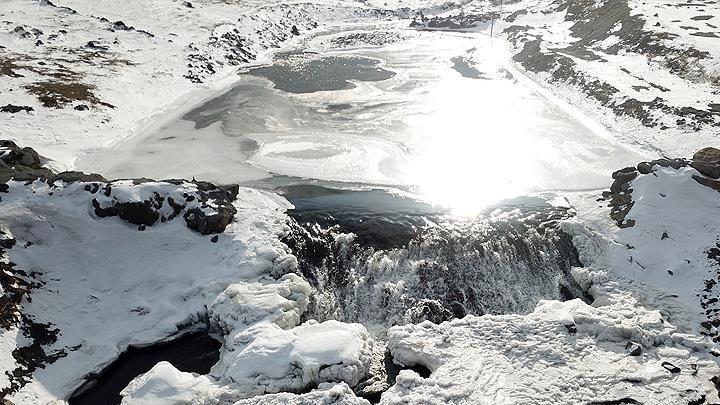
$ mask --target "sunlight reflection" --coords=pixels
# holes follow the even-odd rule
[[[457,215],[474,215],[490,203],[532,191],[539,179],[537,170],[538,160],[551,158],[555,150],[532,130],[538,124],[533,117],[537,117],[537,111],[527,112],[533,109],[543,107],[536,104],[526,89],[512,84],[505,80],[473,80],[447,74],[431,91],[426,113],[412,119],[413,129],[419,137],[425,140],[415,162],[412,175],[421,195],[431,202],[449,208]]]

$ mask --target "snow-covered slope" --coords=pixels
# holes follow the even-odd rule
[[[484,21],[495,15],[494,34],[507,40],[515,61],[532,78],[559,100],[579,109],[612,130],[614,137],[629,145],[637,145],[658,155],[689,155],[699,148],[715,142],[720,120],[720,25],[716,20],[720,9],[715,1],[699,1],[573,0],[565,1],[543,0],[471,2],[460,9],[449,11],[440,18],[427,19],[422,25],[447,26],[449,22],[471,21],[473,16]],[[476,23],[463,29],[487,29],[485,24]]]

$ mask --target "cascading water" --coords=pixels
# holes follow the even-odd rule
[[[384,328],[394,325],[419,322],[425,320],[439,322],[468,314],[528,313],[540,299],[571,299],[585,295],[569,274],[571,267],[581,265],[569,235],[558,229],[557,220],[570,215],[567,209],[547,206],[498,209],[489,216],[470,219],[428,218],[424,229],[410,228],[408,236],[415,235],[399,246],[387,247],[387,242],[376,235],[354,235],[341,224],[329,225],[334,220],[307,221],[308,213],[301,210],[291,212],[293,231],[285,240],[298,258],[301,272],[316,290],[307,316],[319,320],[334,319]]]
[[[554,206],[539,198],[524,198],[496,208],[484,215],[472,218],[456,218],[439,211],[428,205],[380,191],[346,191],[305,185],[287,187],[283,193],[296,207],[288,212],[291,231],[283,240],[297,257],[300,272],[315,289],[305,318],[323,321],[331,319],[364,324],[381,342],[388,327],[428,320],[436,323],[470,314],[530,313],[540,299],[590,299],[570,275],[571,267],[582,266],[570,236],[559,228],[559,220],[572,216],[570,209]],[[368,379],[355,387],[357,394],[373,401],[394,382],[391,357],[381,343]]]

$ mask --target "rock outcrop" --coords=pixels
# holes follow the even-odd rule
[[[139,179],[110,181],[98,174],[90,174],[74,171],[56,173],[43,166],[42,159],[36,151],[28,147],[21,147],[9,140],[0,140],[0,192],[6,192],[10,186],[6,183],[11,180],[29,182],[38,180],[52,184],[59,181],[66,183],[86,182],[85,190],[98,196],[92,200],[92,209],[96,216],[103,218],[116,216],[134,225],[138,225],[140,231],[159,222],[163,223],[181,215],[189,228],[204,235],[220,233],[232,222],[237,211],[233,205],[238,193],[238,185],[220,186],[203,181],[167,180],[157,182],[151,179]],[[137,186],[149,183],[156,183],[158,191],[149,191],[149,187],[143,187],[143,192],[148,192],[146,197],[138,199],[125,192],[114,193],[118,184],[123,188]],[[134,194],[144,194],[138,191]]]
[[[636,221],[625,218],[635,204],[632,198],[632,182],[640,175],[646,175],[653,174],[657,167],[670,168],[677,170],[690,166],[700,173],[691,176],[698,183],[720,192],[720,154],[720,150],[713,147],[707,147],[697,151],[691,160],[680,158],[663,158],[640,163],[635,167],[627,167],[614,172],[612,176],[614,180],[609,191],[605,191],[601,200],[608,201],[611,208],[610,216],[620,228],[632,227]]]

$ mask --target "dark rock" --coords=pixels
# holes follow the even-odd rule
[[[185,205],[183,204],[176,203],[174,199],[172,197],[168,197],[167,201],[169,205],[173,208],[173,214],[170,215],[167,219],[167,220],[171,220],[175,218],[176,216],[180,214],[185,207]]]
[[[705,394],[702,395],[700,395],[696,400],[692,400],[688,402],[688,405],[700,405],[705,404],[707,399]]]
[[[612,178],[616,180],[623,180],[627,181],[627,179],[633,179],[637,177],[636,168],[632,167],[627,167],[616,171],[612,173]]]
[[[720,178],[720,165],[716,164],[699,161],[694,161],[691,163],[691,167],[692,167],[702,174],[711,178],[716,179]]]
[[[708,148],[703,148],[696,152],[693,156],[693,160],[700,160],[704,162],[715,163],[720,163],[720,149],[715,148],[711,147],[706,147]]]
[[[647,162],[641,162],[641,163],[637,165],[637,169],[640,174],[649,174],[653,172],[653,166],[651,163]]]
[[[298,30],[297,26],[293,25],[291,29],[291,34],[295,36],[299,36],[300,34],[299,30]]]
[[[216,235],[214,236],[210,239],[212,243],[217,243],[219,238],[218,239],[218,235]]]
[[[709,177],[716,179],[720,178],[720,150],[712,147],[706,147],[696,152],[693,156],[691,166],[701,173]]]
[[[84,190],[89,192],[92,194],[94,194],[98,192],[100,187],[99,184],[95,183],[90,183],[92,184],[87,184],[84,186]]]
[[[132,28],[125,25],[126,24],[122,21],[115,21],[117,22],[113,23],[112,29],[115,30],[131,30]]]
[[[4,239],[0,239],[0,248],[5,249],[11,249],[16,243],[16,239],[12,238],[2,238]]]
[[[237,211],[231,204],[228,204],[217,207],[217,213],[208,215],[203,212],[200,208],[194,208],[187,211],[183,217],[185,220],[188,227],[199,232],[204,235],[223,232],[227,226],[232,220]]]
[[[568,331],[568,333],[573,334],[573,335],[577,333],[577,329],[576,325],[572,324],[568,325],[564,325],[565,327]]]
[[[626,353],[627,353],[631,356],[640,356],[643,352],[644,349],[641,345],[634,342],[628,342],[625,347]]]
[[[667,362],[664,362],[660,365],[674,375],[675,374],[682,372],[680,368],[675,366],[671,363]]]
[[[678,170],[689,165],[689,163],[686,159],[678,158],[673,159],[665,158],[654,160],[649,163],[667,168],[669,167]]]
[[[1,152],[0,161],[4,162],[7,166],[24,166],[31,169],[37,169],[41,168],[41,161],[39,155],[31,148],[27,147],[21,148],[11,141],[7,140],[0,140],[0,146],[7,151]]]
[[[128,202],[116,204],[115,207],[119,217],[135,225],[143,225],[152,226],[159,218],[159,213],[154,210],[150,201],[144,201],[140,202]]]
[[[188,8],[194,8],[194,7],[191,2],[187,1],[183,1],[182,4],[184,6]]]
[[[87,48],[104,51],[110,50],[108,46],[101,45],[99,44],[95,41],[90,41],[85,45]]]
[[[117,216],[117,210],[114,206],[110,206],[105,208],[104,209],[96,199],[92,199],[92,204],[94,208],[95,215],[102,218],[113,216]]]
[[[603,401],[597,401],[589,402],[588,405],[642,405],[642,403],[634,399],[627,397],[625,397],[620,399]]]
[[[55,175],[54,179],[63,181],[67,183],[82,182],[96,182],[105,183],[109,181],[101,175],[95,173],[87,174],[82,172],[74,171],[64,171],[66,172],[61,172]]]
[[[89,110],[89,107],[87,105],[81,104],[74,107],[74,110],[79,111],[85,111]]]
[[[720,377],[718,376],[713,376],[710,380],[714,385],[717,392],[718,390],[718,395],[720,398]],[[710,353],[715,357],[719,357],[720,355],[715,351],[711,351]]]
[[[612,174],[613,179],[615,179],[610,188],[610,191],[603,193],[603,198],[610,201],[611,212],[610,215],[620,228],[634,227],[635,221],[631,219],[627,220],[625,218],[630,211],[634,204],[631,194],[632,190],[630,187],[632,181],[639,176],[639,171],[634,167],[627,167],[617,171]],[[650,170],[652,170],[652,166],[650,161]]]
[[[720,192],[720,180],[709,179],[707,178],[696,175],[693,175],[692,178],[697,182],[702,185],[706,186],[716,191]]]
[[[452,312],[447,309],[437,300],[425,299],[421,299],[414,307],[409,310],[411,321],[414,323],[419,323],[427,320],[433,323],[438,324],[451,319],[453,316]]]

